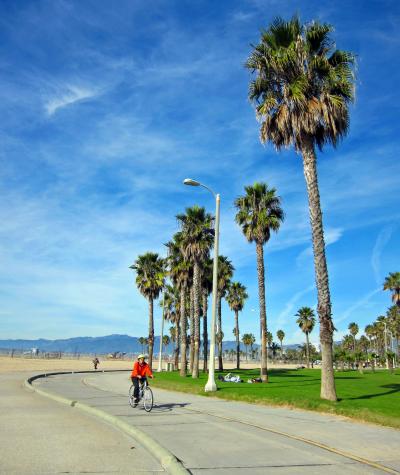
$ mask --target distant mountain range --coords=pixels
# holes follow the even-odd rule
[[[55,352],[92,354],[96,353],[101,354],[105,354],[117,352],[134,353],[146,351],[139,342],[139,338],[126,335],[121,335],[115,334],[101,337],[79,337],[66,339],[50,340],[45,339],[27,340],[19,339],[13,340],[9,339],[5,340],[0,340],[0,349],[5,350],[30,350],[35,347],[42,352]],[[223,341],[223,351],[227,350],[236,349],[236,341]],[[160,341],[160,337],[156,335],[155,339],[154,352],[158,354]],[[174,344],[171,343],[162,350],[168,353],[173,353]],[[284,345],[284,349],[296,348],[300,345]],[[245,347],[241,342],[241,350],[245,352]],[[254,343],[253,348],[255,349],[260,346]]]

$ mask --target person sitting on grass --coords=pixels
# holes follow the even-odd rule
[[[153,374],[148,364],[144,361],[146,357],[144,354],[139,354],[136,361],[135,361],[131,375],[131,379],[134,386],[134,406],[137,406],[139,399],[139,383],[144,384],[147,379],[146,376],[153,379]]]

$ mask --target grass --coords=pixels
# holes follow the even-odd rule
[[[336,372],[335,377],[338,401],[332,402],[320,399],[320,370],[316,369],[307,370],[281,369],[273,369],[269,371],[269,384],[248,384],[246,380],[259,376],[259,369],[250,370],[230,371],[238,375],[243,379],[244,383],[228,383],[217,381],[218,392],[214,393],[204,393],[204,387],[207,380],[207,375],[201,373],[199,379],[192,379],[190,375],[182,379],[177,372],[165,372],[156,374],[156,379],[152,382],[152,386],[164,389],[190,393],[210,397],[214,397],[258,404],[283,406],[336,414],[345,416],[360,420],[388,426],[400,429],[400,369],[393,374],[380,370],[375,372],[367,371],[363,374],[353,371]],[[229,372],[225,370],[224,375]]]

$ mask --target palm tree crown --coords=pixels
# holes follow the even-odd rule
[[[400,306],[400,272],[395,272],[393,273],[389,273],[389,276],[386,277],[383,287],[383,290],[390,290],[392,293],[392,299],[393,303],[399,306]]]
[[[135,262],[135,263],[129,267],[137,272],[136,281],[137,286],[141,294],[148,299],[152,300],[157,299],[164,285],[165,271],[165,261],[156,253],[148,252],[139,256]]]
[[[351,335],[354,337],[358,334],[359,330],[359,326],[354,322],[353,322],[348,325],[348,330],[349,330]]]
[[[248,297],[245,286],[239,282],[233,282],[229,285],[227,297],[227,301],[231,310],[240,312],[243,309],[245,301]]]
[[[326,143],[336,144],[341,137],[347,134],[349,123],[348,104],[354,99],[353,72],[354,56],[348,52],[334,49],[334,41],[329,37],[333,29],[332,25],[315,22],[301,26],[299,18],[295,16],[287,22],[277,17],[266,31],[262,31],[260,44],[256,45],[245,65],[251,72],[256,73],[256,77],[249,85],[249,98],[255,104],[257,116],[261,123],[260,135],[263,142],[270,141],[278,148],[293,144],[297,150],[302,150],[304,136],[311,137],[313,142],[321,148]]]
[[[311,333],[315,325],[315,321],[316,321],[315,317],[314,310],[308,307],[301,307],[296,314],[297,318],[298,317],[296,322],[304,333],[307,334]]]
[[[179,242],[184,258],[191,262],[199,262],[207,258],[214,239],[214,232],[212,228],[214,219],[212,215],[206,212],[204,207],[200,207],[196,205],[190,208],[186,208],[186,213],[176,215],[177,219],[180,223],[181,227],[181,233],[177,233],[179,236]]]
[[[249,242],[255,241],[260,244],[266,243],[270,238],[271,230],[278,231],[281,223],[284,219],[284,214],[280,204],[280,199],[276,194],[275,188],[268,189],[267,183],[256,183],[252,186],[245,186],[245,195],[237,198],[234,204],[238,211],[236,215],[236,221],[242,228],[243,233]]]

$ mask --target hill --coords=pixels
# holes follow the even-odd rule
[[[135,353],[146,351],[139,342],[139,338],[126,335],[113,334],[113,335],[98,337],[78,337],[66,339],[58,339],[54,340],[42,339],[29,340],[21,339],[12,339],[0,340],[0,349],[5,350],[19,350],[26,351],[36,347],[41,352],[55,352],[92,354],[96,353],[103,354],[116,352]],[[223,350],[236,350],[236,341],[223,341]],[[155,336],[154,352],[158,353],[160,341],[160,336]],[[173,353],[174,344],[171,343],[162,350],[168,353]],[[296,347],[299,345],[284,345],[284,349]],[[245,347],[241,342],[241,350],[246,351]],[[254,343],[253,348],[256,349],[260,346]]]

